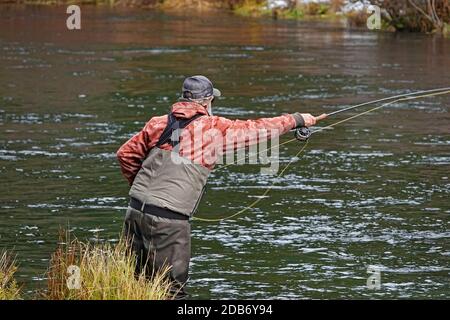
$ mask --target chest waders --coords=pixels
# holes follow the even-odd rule
[[[146,277],[151,278],[170,267],[167,277],[171,283],[170,294],[177,299],[186,298],[185,284],[188,280],[188,275],[191,252],[191,232],[189,216],[169,209],[151,204],[144,203],[132,196],[126,215],[124,229],[124,234],[137,258],[136,271],[137,275],[145,274]],[[175,149],[179,146],[180,130],[203,115],[198,114],[189,119],[178,119],[172,114],[168,114],[168,122],[155,147],[156,148],[168,143]]]

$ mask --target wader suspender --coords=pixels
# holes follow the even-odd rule
[[[180,136],[180,129],[183,129],[193,121],[204,115],[202,114],[195,114],[192,118],[186,119],[177,119],[171,112],[168,116],[168,121],[167,125],[165,129],[161,135],[158,142],[157,141],[156,147],[160,147],[162,145],[166,143],[170,143],[173,148],[176,148],[180,142],[179,140]],[[202,190],[193,210],[190,215],[191,218],[197,210],[199,204],[204,194],[206,189],[206,184]]]
[[[171,147],[176,147],[179,143],[180,133],[179,129],[183,129],[193,121],[204,115],[202,114],[195,114],[192,118],[186,119],[177,119],[171,112],[168,116],[168,120],[167,125],[165,129],[161,135],[158,142],[157,141],[156,148],[166,143],[170,143]]]

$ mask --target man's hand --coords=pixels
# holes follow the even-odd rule
[[[327,116],[327,114],[323,114],[317,117],[314,116],[308,113],[303,113],[299,114],[301,115],[304,121],[304,126],[309,127],[314,125],[319,121],[325,119]]]

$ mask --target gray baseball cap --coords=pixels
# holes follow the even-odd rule
[[[212,83],[207,77],[200,75],[189,77],[184,80],[182,91],[182,97],[186,99],[200,99],[210,97],[212,96],[217,97],[221,96],[221,92],[218,89],[214,88]]]

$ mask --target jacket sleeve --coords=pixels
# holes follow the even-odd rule
[[[272,139],[277,136],[284,134],[298,125],[301,118],[297,119],[297,115],[286,114],[281,116],[269,118],[263,118],[252,120],[232,120],[222,117],[217,117],[216,120],[215,128],[221,131],[225,139],[224,148],[224,152],[227,152],[238,149],[241,147],[255,144],[262,140]],[[231,141],[233,145],[229,145]]]
[[[120,147],[116,154],[121,167],[122,174],[128,181],[130,185],[133,183],[135,177],[140,169],[143,162],[151,148],[155,146],[162,131],[160,127],[155,122],[152,118],[140,132],[135,135]]]

